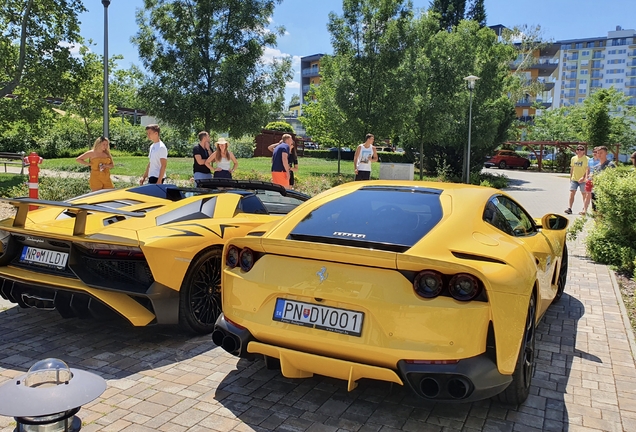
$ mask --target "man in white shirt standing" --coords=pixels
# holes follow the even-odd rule
[[[373,145],[374,141],[374,135],[369,133],[365,137],[365,142],[359,145],[356,150],[354,157],[354,165],[355,181],[366,180],[370,180],[371,168],[371,163],[378,160],[376,149]]]
[[[150,147],[149,154],[149,162],[144,174],[140,180],[140,184],[141,186],[147,178],[149,184],[162,184],[164,180],[166,171],[168,153],[167,148],[160,138],[160,127],[156,124],[151,124],[145,127],[147,138],[153,143]]]

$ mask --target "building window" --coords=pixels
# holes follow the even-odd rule
[[[587,42],[586,46],[587,48],[591,48],[594,47],[594,42]]]
[[[583,44],[581,43],[576,43],[575,45],[575,49],[579,49],[583,48]]]
[[[590,55],[590,51],[589,50],[585,50],[581,52],[581,55],[584,56],[588,56]]]
[[[581,94],[586,94],[587,90],[588,89],[583,88],[579,88],[579,89],[578,93]]]
[[[589,71],[584,69],[580,71],[580,74],[583,75],[588,75],[589,73]]]
[[[581,79],[579,82],[579,84],[587,84],[587,79]]]
[[[583,103],[584,102],[584,98],[578,98],[578,103]]]

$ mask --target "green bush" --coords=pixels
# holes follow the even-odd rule
[[[615,169],[607,169],[594,177],[594,187],[596,210],[595,223],[586,240],[588,251],[591,258],[598,262],[611,265],[620,270],[633,272],[636,255],[636,199],[636,174],[628,169],[617,168]]]
[[[296,134],[293,128],[289,123],[282,121],[275,121],[267,124],[264,128],[264,129],[268,130],[284,132],[292,134]]]
[[[246,136],[230,141],[230,150],[234,153],[235,157],[240,158],[252,158],[254,154],[254,150],[256,146],[255,141],[253,136]]]

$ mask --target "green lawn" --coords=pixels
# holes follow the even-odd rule
[[[298,177],[311,176],[319,176],[323,175],[328,177],[335,176],[337,172],[337,161],[313,158],[299,158]],[[269,178],[271,166],[271,158],[259,157],[258,158],[238,159],[239,167],[235,175],[235,178],[254,177],[254,172]],[[148,161],[147,157],[124,156],[114,158],[115,168],[111,170],[111,174],[122,175],[141,176],[145,170]],[[192,168],[193,162],[192,158],[168,158],[167,176],[176,180],[188,180],[192,175]],[[62,158],[60,159],[45,159],[41,165],[42,169],[79,172],[88,172],[88,167],[80,165],[72,158]],[[341,161],[341,174],[346,178],[350,177],[353,181],[353,161]],[[378,179],[380,167],[376,162],[372,167],[372,178]]]

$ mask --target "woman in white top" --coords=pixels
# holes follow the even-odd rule
[[[232,177],[232,173],[238,168],[238,163],[235,157],[228,149],[228,142],[223,138],[219,138],[219,140],[215,143],[216,149],[205,162],[205,164],[213,173],[213,178],[224,178],[231,179]],[[212,166],[216,163],[216,167]]]

